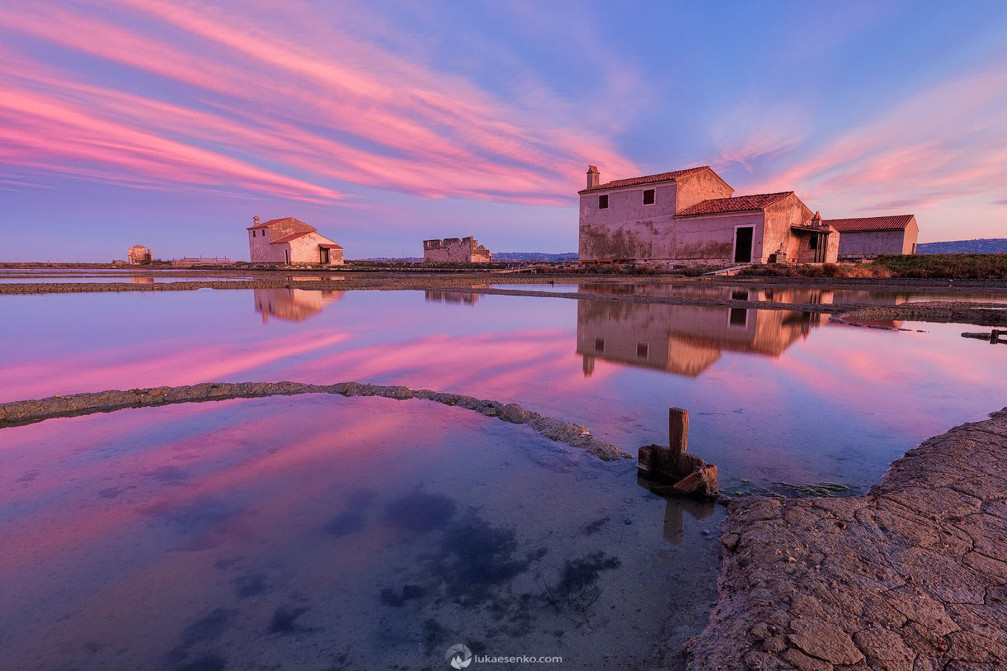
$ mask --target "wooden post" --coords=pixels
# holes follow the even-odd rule
[[[996,329],[991,330],[990,340],[991,344],[996,344],[998,343],[1001,332]]]
[[[669,408],[669,443],[672,459],[676,461],[687,451],[688,435],[689,414],[687,410],[674,407]]]

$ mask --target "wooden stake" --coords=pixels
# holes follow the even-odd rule
[[[687,451],[688,435],[689,414],[687,410],[674,407],[669,408],[669,444],[672,458],[676,460]]]
[[[991,344],[997,344],[1001,333],[998,329],[994,329],[991,331],[990,340]]]

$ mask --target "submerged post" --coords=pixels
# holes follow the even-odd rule
[[[675,407],[669,407],[669,445],[672,453],[672,457],[676,459],[682,456],[686,452],[688,445],[688,436],[689,414],[687,410]]]
[[[991,344],[996,344],[998,343],[1001,332],[996,329],[991,330],[990,340]]]

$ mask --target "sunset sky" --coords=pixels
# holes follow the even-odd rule
[[[360,2],[105,0],[98,2],[7,0],[0,5],[0,197],[7,241],[0,260],[108,261],[136,242],[151,246],[157,258],[222,255],[248,260],[245,228],[252,218],[299,217],[344,246],[347,258],[421,255],[423,238],[473,235],[494,251],[576,251],[577,197],[588,162],[599,166],[604,181],[709,163],[735,188],[735,195],[794,189],[809,207],[831,217],[916,213],[921,242],[1007,236],[1007,2],[719,2]]]

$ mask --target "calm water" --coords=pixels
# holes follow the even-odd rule
[[[463,642],[486,654],[562,655],[565,668],[645,668],[677,663],[655,640],[677,650],[684,638],[702,628],[715,592],[716,530],[722,511],[665,502],[636,485],[633,463],[606,464],[546,440],[521,427],[422,401],[306,396],[130,410],[0,430],[0,591],[4,604],[0,641],[0,668],[55,669],[444,668],[443,650]],[[779,483],[841,482],[860,492],[880,477],[890,462],[924,438],[1006,405],[1007,348],[960,338],[964,326],[903,323],[901,332],[839,326],[807,313],[432,292],[317,292],[281,290],[10,296],[0,298],[0,402],[82,391],[216,381],[279,380],[395,383],[516,402],[547,415],[577,421],[625,449],[665,440],[668,405],[691,410],[690,450],[719,466],[722,486],[780,489]]]

